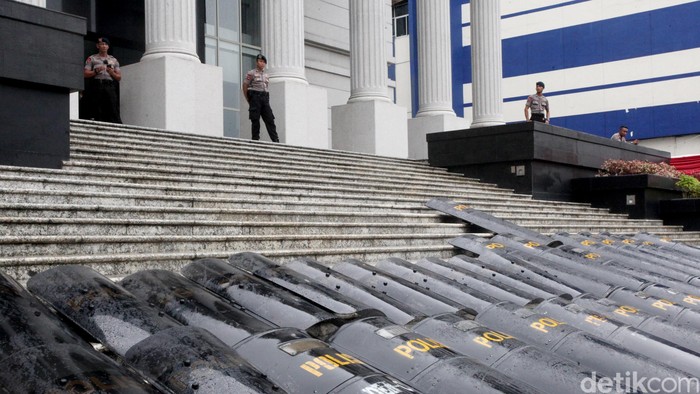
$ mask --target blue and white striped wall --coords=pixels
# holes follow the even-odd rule
[[[526,97],[534,91],[535,82],[541,80],[546,84],[545,95],[549,97],[552,109],[552,124],[609,138],[620,124],[627,124],[639,139],[687,135],[700,133],[700,0],[501,0],[502,26],[504,118],[508,122],[524,121],[523,109]],[[471,91],[470,26],[469,0],[451,0],[451,24],[453,59],[453,88],[456,112],[470,121],[472,104]]]

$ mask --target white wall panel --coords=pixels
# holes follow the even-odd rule
[[[624,110],[632,110],[641,108],[691,102],[698,102],[700,89],[700,77],[686,78],[597,90],[552,96],[549,97],[554,120],[558,117],[594,113]],[[508,122],[524,120],[523,110],[526,99],[504,103],[504,116]]]
[[[506,18],[502,20],[502,39],[506,39],[548,31],[640,13],[698,1],[699,0],[592,0],[583,2],[544,10]],[[533,10],[558,4],[565,3],[567,1],[527,0],[508,0],[502,2],[502,15],[506,16],[512,14],[529,10]],[[462,28],[462,46],[471,46],[471,33],[468,25]],[[462,6],[462,24],[470,24],[469,4]]]

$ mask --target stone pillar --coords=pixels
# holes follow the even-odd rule
[[[388,30],[390,17],[386,2],[378,0],[354,0],[349,2],[350,32],[351,92],[347,105],[332,107],[333,148],[396,157],[407,157],[408,151],[406,109],[396,105],[388,98],[388,79],[386,34],[391,34]]]
[[[388,91],[387,58],[384,37],[384,2],[376,0],[356,0],[350,2],[350,45],[351,95],[347,103],[370,100],[390,101],[387,95]]]
[[[449,0],[417,0],[417,32],[418,48],[419,110],[416,116],[451,115],[455,116],[452,106],[451,71],[450,15],[449,10]]]
[[[506,124],[503,118],[502,67],[502,54],[500,20],[500,2],[488,0],[474,0],[470,2],[471,22],[472,91],[473,103],[473,117],[472,128]]]
[[[304,13],[303,0],[288,0],[284,1],[272,0],[263,0],[261,4],[262,24],[262,48],[268,60],[268,71],[271,81],[295,80],[302,83],[307,84],[304,67],[305,52],[304,47]]]
[[[46,8],[46,0],[16,0],[16,1],[40,7]]]
[[[262,24],[262,50],[268,61],[267,70],[270,76],[270,94],[271,106],[276,118],[275,122],[281,142],[295,145],[330,149],[328,123],[328,99],[325,89],[309,86],[305,73],[304,26],[304,0],[263,0],[261,4]],[[268,135],[263,130],[260,135],[263,139]]]
[[[452,108],[452,82],[450,32],[450,25],[449,0],[417,0],[417,14],[414,19],[417,26],[418,54],[418,91],[419,109],[415,119],[410,119],[408,123],[409,147],[409,157],[419,159],[428,159],[426,136],[428,133],[467,128],[469,124],[462,118],[458,118]]]
[[[145,0],[146,40],[146,50],[140,62],[132,65],[122,67],[122,80],[120,84],[122,117],[124,123],[213,136],[223,136],[223,77],[221,68],[201,63],[196,53],[196,27],[195,0]]]

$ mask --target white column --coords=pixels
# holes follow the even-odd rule
[[[195,0],[145,0],[145,52],[142,61],[164,56],[174,56],[193,61],[200,62],[196,52],[196,23]]]
[[[388,90],[387,57],[384,39],[385,17],[385,5],[383,1],[377,0],[351,0],[350,5],[350,27],[351,93],[348,103],[359,101],[374,100],[390,101],[387,95]]]
[[[418,48],[419,110],[416,116],[449,115],[455,116],[452,106],[452,89],[450,27],[449,0],[417,0],[417,32]]]
[[[385,38],[390,32],[390,9],[388,1],[378,0],[351,0],[349,4],[350,30],[351,89],[348,104],[332,107],[332,148],[403,158],[408,157],[407,114],[406,109],[398,106],[389,99],[388,94],[387,42]]]
[[[46,6],[46,0],[18,0],[16,1],[20,2],[36,6],[45,8]]]
[[[204,135],[223,136],[223,77],[222,68],[201,63],[196,53],[196,25],[195,0],[145,0],[145,18],[146,50],[140,62],[122,67],[122,78],[120,85],[121,116],[124,123]]]
[[[472,0],[470,4],[471,22],[472,79],[473,119],[472,128],[506,124],[503,118],[502,67],[502,56],[500,18],[500,1],[484,0]]]
[[[468,128],[468,123],[462,118],[458,118],[452,108],[452,84],[449,0],[417,0],[417,13],[413,22],[417,27],[418,53],[418,100],[419,108],[416,118],[408,120],[408,131],[409,157],[417,159],[428,159],[426,136],[429,133]]]
[[[304,67],[305,52],[304,47],[304,9],[303,0],[263,0],[261,4],[262,24],[262,49],[268,61],[268,72],[272,82],[280,80],[294,80],[307,84]]]

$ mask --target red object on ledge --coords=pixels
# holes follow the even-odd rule
[[[681,157],[671,158],[670,163],[679,170],[687,174],[696,174],[700,173],[700,155],[696,155],[692,156],[687,156]]]

